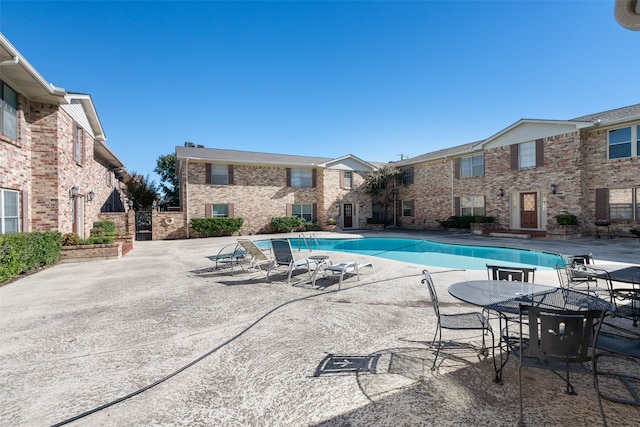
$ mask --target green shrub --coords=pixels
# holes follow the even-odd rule
[[[578,224],[578,220],[576,216],[572,214],[559,214],[555,216],[558,225],[576,225]]]
[[[115,238],[112,236],[104,234],[96,234],[92,235],[88,238],[84,239],[80,238],[77,234],[73,233],[68,233],[63,235],[61,239],[62,246],[75,246],[80,245],[103,244],[111,244],[115,242]]]
[[[380,224],[384,222],[379,218],[371,217],[366,219],[367,224]]]
[[[271,231],[275,233],[284,233],[296,231],[307,231],[307,224],[312,224],[299,217],[291,217],[275,217],[271,219],[270,224]]]
[[[336,225],[337,223],[337,221],[333,218],[328,218],[326,222],[326,225],[332,226],[330,225]]]
[[[70,246],[79,245],[82,239],[75,233],[66,233],[68,234],[64,234],[61,238],[61,242],[62,246]]]
[[[112,221],[96,221],[92,224],[94,229],[102,230],[101,233],[112,235],[115,234],[115,223]],[[100,235],[100,232],[95,233]]]
[[[4,281],[42,266],[55,264],[59,261],[61,242],[61,237],[60,233],[54,232],[45,232],[43,233],[26,233],[4,234],[0,235],[0,282]]]
[[[214,218],[192,218],[190,221],[190,226],[201,235],[206,237],[213,236],[231,235],[235,232],[238,232],[241,228],[244,222],[243,218],[233,217],[218,217]]]
[[[630,229],[630,232],[636,236],[640,238],[640,228],[633,228],[635,229]]]
[[[475,215],[465,215],[463,216],[451,216],[445,220],[437,220],[440,226],[441,227],[446,229],[450,228],[471,229],[470,223],[493,223],[495,220],[495,218],[491,216]]]

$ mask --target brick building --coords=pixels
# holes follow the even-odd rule
[[[252,234],[266,231],[270,218],[293,215],[302,217],[323,227],[329,218],[335,218],[342,229],[364,228],[367,216],[371,216],[371,199],[361,188],[367,173],[376,167],[352,155],[334,159],[326,158],[275,154],[205,148],[187,142],[184,147],[176,147],[176,162],[181,184],[181,207],[187,219],[200,217],[225,216],[237,216],[245,219],[241,234]]]
[[[82,237],[88,236],[92,224],[101,213],[124,211],[121,195],[123,164],[105,143],[105,136],[90,95],[68,92],[47,82],[11,44],[4,36],[0,33],[0,93],[1,97],[0,140],[0,233],[43,231],[75,232]]]
[[[434,229],[439,227],[438,221],[453,215],[484,215],[496,217],[499,229],[562,237],[555,216],[562,213],[577,215],[579,225],[571,232],[575,235],[594,234],[597,230],[596,221],[610,222],[612,232],[618,235],[630,235],[629,230],[640,223],[640,104],[567,120],[521,120],[486,139],[390,163],[402,171],[404,185],[399,186],[395,209],[397,226],[409,229]],[[212,216],[239,216],[245,219],[242,234],[263,232],[271,217],[289,215],[302,216],[323,226],[327,218],[334,217],[342,229],[365,228],[366,218],[373,215],[372,199],[360,187],[367,174],[378,166],[351,155],[334,159],[214,149],[187,143],[185,147],[176,147],[176,156],[181,185],[181,205],[187,223],[190,218]]]

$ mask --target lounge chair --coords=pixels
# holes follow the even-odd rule
[[[298,269],[306,269],[310,278],[311,276],[311,265],[315,265],[317,267],[319,261],[307,258],[295,260],[289,240],[285,239],[271,239],[272,249],[274,257],[272,262],[269,266],[267,274],[267,279],[276,270],[280,267],[285,267],[287,270],[282,273],[288,275],[287,283],[290,283],[291,277],[294,271]]]
[[[267,271],[271,266],[274,261],[273,257],[272,257],[256,245],[252,240],[246,239],[237,239],[237,243],[246,253],[250,258],[249,269],[257,269],[261,271],[263,266],[267,265]]]
[[[235,266],[240,266],[244,270],[242,263],[244,260],[247,253],[238,243],[233,243],[224,246],[216,255],[205,256],[210,260],[214,262],[216,269],[226,268],[230,268],[232,273]]]
[[[338,290],[340,290],[341,286],[345,273],[351,273],[355,272],[359,282],[359,273],[360,269],[367,267],[374,269],[373,264],[370,262],[361,263],[353,262],[343,262],[333,265],[327,265],[322,268],[323,272],[323,276],[326,277],[326,272],[328,271],[334,274],[340,274]],[[313,278],[312,286],[314,286],[317,279],[317,273]]]

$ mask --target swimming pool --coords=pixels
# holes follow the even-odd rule
[[[540,269],[555,269],[557,264],[562,263],[560,255],[545,252],[507,248],[448,244],[416,239],[384,238],[368,238],[324,239],[312,240],[313,249],[344,252],[380,257],[393,260],[437,267],[482,270],[486,269],[486,264],[498,263],[502,265],[513,266],[534,266]],[[302,250],[309,250],[309,242],[295,238],[290,238],[292,249],[297,250],[299,245]],[[270,244],[268,240],[256,242],[260,247],[266,247]]]

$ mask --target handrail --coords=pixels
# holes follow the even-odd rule
[[[310,253],[311,252],[313,251],[313,241],[315,241],[316,245],[316,246],[319,250],[319,243],[314,233],[311,233],[308,238],[309,239],[307,242],[307,238],[304,233],[299,233],[298,236],[298,252],[302,251],[301,250],[301,240],[303,241],[305,245],[308,245]]]

